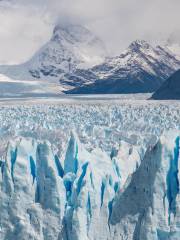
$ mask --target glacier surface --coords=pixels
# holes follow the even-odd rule
[[[55,102],[23,103],[6,102],[0,106],[0,171],[0,240],[25,240],[29,239],[38,240],[105,240],[126,240],[164,240],[168,239],[175,240],[180,240],[180,215],[179,180],[180,119],[178,102],[129,101],[125,100],[119,101],[109,101],[105,103],[100,101],[67,101],[63,103],[59,101]]]

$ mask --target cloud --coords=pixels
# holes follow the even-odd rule
[[[122,1],[121,0],[122,4],[116,2],[112,0],[112,5],[107,7],[111,8],[110,9],[111,14],[107,14],[103,17],[96,20],[96,25],[92,21],[91,25],[92,29],[99,33],[106,42],[111,50],[115,53],[118,53],[128,46],[130,42],[136,39],[144,39],[153,43],[163,42],[164,40],[168,38],[170,34],[176,35],[176,40],[180,42],[180,31],[179,18],[180,0],[153,0],[149,1],[145,0],[130,0]]]
[[[52,30],[52,25],[47,14],[43,14],[37,10],[39,9],[33,7],[29,8],[20,5],[11,5],[8,3],[1,3],[0,8],[0,20],[1,24],[0,31],[0,64],[6,64],[6,63],[10,64],[23,62],[30,58],[36,50],[37,50],[50,38]]]
[[[162,42],[171,36],[177,41],[180,41],[179,11],[180,7],[180,1],[178,0],[118,0],[30,0],[3,0],[0,6],[0,19],[1,23],[0,34],[0,62],[19,62],[24,61],[28,58],[45,42],[50,38],[53,26],[56,22],[67,23],[75,23],[82,24],[88,27],[104,40],[107,46],[113,54],[119,54],[124,48],[128,46],[130,42],[136,39],[144,39],[154,43]]]

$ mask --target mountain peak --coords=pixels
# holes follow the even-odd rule
[[[74,31],[79,32],[77,31],[89,32],[89,30],[83,26],[82,25],[74,24],[59,24],[55,25],[53,32],[54,34],[58,32],[63,30],[68,32],[70,31]]]
[[[60,41],[64,39],[69,41],[70,42],[87,42],[92,40],[92,39],[96,37],[85,27],[80,25],[74,24],[58,24],[54,27],[52,39],[54,41]]]
[[[129,48],[132,52],[132,50],[135,51],[142,49],[151,49],[152,48],[150,44],[144,40],[137,40],[133,41],[129,46]]]
[[[78,87],[72,90],[66,91],[66,93],[73,94],[100,94],[139,93],[152,92],[156,91],[167,78],[175,71],[180,67],[180,61],[177,60],[173,54],[169,52],[165,49],[159,47],[153,47],[144,40],[136,40],[130,44],[129,48],[120,55],[113,58],[106,59],[106,62],[97,67],[93,69],[101,81],[95,81],[90,84]]]

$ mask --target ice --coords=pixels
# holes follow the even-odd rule
[[[76,175],[78,168],[79,163],[78,160],[78,145],[76,141],[75,137],[72,132],[71,138],[69,142],[68,148],[66,154],[64,165],[64,168],[65,174],[69,172],[75,173]]]
[[[60,220],[60,214],[61,210],[60,201],[63,201],[63,197],[60,196],[60,191],[63,196],[63,185],[60,181],[53,163],[53,156],[50,152],[49,145],[40,143],[38,144],[34,140],[28,139],[18,139],[17,141],[9,145],[8,150],[7,158],[5,162],[2,175],[1,190],[1,214],[0,222],[2,229],[2,235],[1,239],[14,239],[14,235],[21,239],[30,239],[34,237],[36,239],[41,239],[43,228],[39,225],[43,224],[47,225],[46,221],[48,219],[54,223],[56,222],[56,227],[57,229],[54,233],[53,226],[46,226],[49,232],[53,232],[53,236],[56,236],[56,231],[60,231],[58,224]],[[43,219],[44,212],[47,213]],[[37,233],[37,228],[40,228]],[[14,153],[12,149],[16,150]],[[13,173],[12,170],[12,165],[13,167]]]
[[[168,193],[167,178],[169,174],[169,168],[171,164],[171,157],[175,157],[177,156],[173,149],[176,148],[177,140],[177,133],[171,133],[165,134],[155,146],[147,151],[143,160],[139,168],[133,176],[131,182],[123,194],[117,195],[114,201],[111,222],[115,229],[118,229],[119,235],[125,233],[128,239],[132,239],[136,238],[141,239],[163,239],[163,236],[169,237],[166,239],[179,239],[174,235],[179,236],[179,230],[177,225],[179,220],[179,211],[176,207],[176,216],[174,216],[169,219],[169,212]],[[179,206],[179,191],[177,192],[177,185],[173,185],[174,179],[170,180],[172,186],[171,190],[178,194],[174,199],[176,205]],[[123,228],[125,219],[129,227],[127,235]],[[122,207],[126,203],[129,209],[123,209]],[[134,216],[133,222],[130,218]],[[137,220],[135,220],[135,216],[137,216]],[[119,239],[114,237],[113,239]]]
[[[176,198],[179,192],[179,185],[178,170],[179,152],[179,137],[177,137],[176,141],[176,145],[174,149],[174,157],[173,155],[171,159],[170,157],[170,165],[169,170],[167,176],[167,196],[169,204],[169,216],[172,212],[175,216],[176,214]],[[169,220],[170,222],[170,219]]]
[[[126,102],[115,102],[107,104],[89,102],[85,104],[77,104],[73,103],[65,104],[29,104],[1,105],[0,118],[0,132],[1,136],[0,157],[0,240],[23,240],[27,239],[40,240],[97,240],[131,240],[136,239],[140,240],[161,239],[179,240],[180,228],[179,161],[179,140],[180,134],[179,103],[153,102]]]

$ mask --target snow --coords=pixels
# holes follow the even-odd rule
[[[10,78],[2,74],[0,74],[0,97],[19,97],[25,96],[27,97],[28,95],[33,96],[33,95],[46,96],[49,94],[51,94],[55,96],[65,89],[59,86],[58,88],[57,83],[37,80],[31,81],[33,80],[20,79],[16,79]]]
[[[132,92],[152,92],[158,89],[166,78],[180,68],[180,58],[174,53],[175,49],[178,53],[178,45],[174,47],[170,45],[153,47],[145,41],[141,40],[137,40],[131,43],[129,47],[121,54],[115,57],[108,57],[106,49],[102,41],[86,28],[82,26],[69,24],[71,25],[57,25],[54,29],[52,37],[31,59],[20,65],[4,66],[0,66],[0,96],[38,96],[42,96],[57,95],[65,91],[69,90],[93,83],[97,80],[121,80],[125,79],[129,86],[136,81],[141,85],[143,81],[145,84],[138,89],[134,88]]]
[[[168,49],[173,53],[175,54],[176,58],[180,60],[180,44],[176,42],[167,42],[169,43],[165,43],[167,44],[165,45],[167,49]]]
[[[106,49],[102,41],[94,35],[94,34],[84,27],[79,25],[72,25],[70,24],[65,26],[58,24],[54,29],[51,39],[38,51],[36,53],[31,59],[20,65],[4,66],[0,66],[0,73],[14,80],[19,80],[28,84],[31,82],[37,82],[45,88],[47,94],[50,90],[53,94],[58,88],[60,93],[65,89],[73,87],[67,84],[63,84],[60,80],[63,81],[65,73],[71,73],[78,69],[85,69],[90,68],[103,62],[106,56]],[[53,92],[50,85],[54,85]],[[37,91],[39,88],[37,85]]]
[[[95,239],[102,240],[129,240],[170,239],[177,240],[180,233],[179,225],[180,221],[179,172],[179,146],[180,128],[179,101],[171,102],[121,99],[110,97],[106,100],[100,98],[88,98],[54,99],[43,99],[27,102],[23,100],[2,101],[0,107],[0,239],[7,240],[16,238],[20,240],[27,239],[42,240],[46,239],[59,240],[91,240]]]
[[[100,65],[100,69],[99,73],[97,70],[97,73],[101,79],[107,77],[111,76],[111,78],[113,74],[117,74],[116,72],[121,69],[121,72],[119,76],[123,76],[123,74],[127,75],[126,71],[130,74],[135,74],[136,71],[142,69],[147,72],[151,74],[156,76],[161,77],[161,73],[162,74],[167,77],[169,74],[170,69],[174,70],[174,71],[178,69],[180,66],[179,59],[175,57],[174,53],[172,51],[168,51],[168,47],[162,47],[160,46],[154,47],[149,44],[145,41],[141,40],[137,40],[133,42],[132,42],[128,48],[128,49],[123,52],[123,53],[116,57],[111,58],[107,58],[107,61],[103,64],[106,66],[105,71],[101,70],[102,66]],[[158,65],[160,65],[164,67],[162,71],[158,69]],[[107,72],[106,70],[107,67]]]

